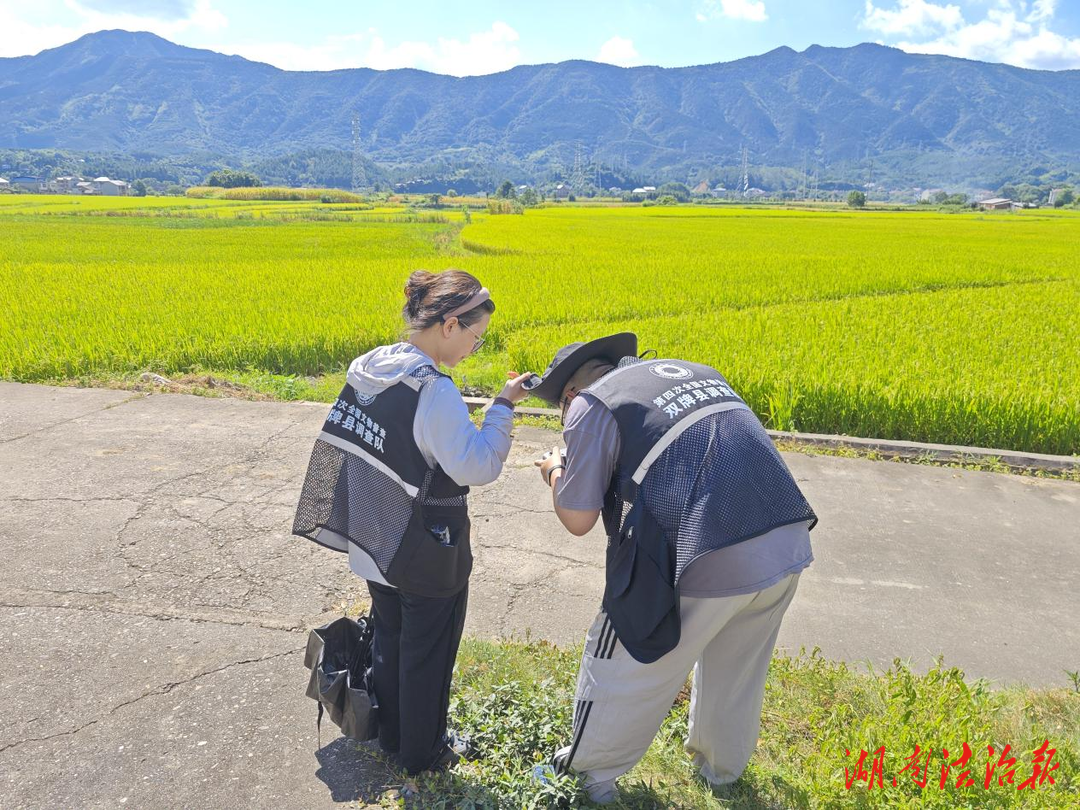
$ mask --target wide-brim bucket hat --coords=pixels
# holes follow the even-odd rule
[[[541,376],[541,382],[528,392],[556,406],[566,384],[577,370],[588,361],[595,359],[603,359],[616,366],[625,356],[637,356],[638,339],[635,333],[623,332],[584,342],[576,342],[560,348],[547,368]]]

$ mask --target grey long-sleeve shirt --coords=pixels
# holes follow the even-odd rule
[[[422,387],[413,426],[413,438],[429,466],[439,465],[460,486],[486,485],[498,478],[510,450],[513,415],[511,409],[501,404],[492,406],[479,429],[470,420],[467,406],[455,384],[448,378],[439,378]],[[347,382],[361,395],[376,395],[423,365],[437,366],[435,362],[416,346],[404,342],[386,346],[381,346],[354,360],[348,371]],[[350,568],[359,576],[383,584],[388,584],[370,556],[350,544]]]

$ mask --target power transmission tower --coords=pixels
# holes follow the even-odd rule
[[[742,150],[742,191],[744,196],[748,195],[749,189],[748,160],[748,149],[744,146]]]
[[[802,177],[801,182],[800,197],[804,199],[808,196],[807,176],[808,162],[808,154],[807,150],[804,150],[804,157],[802,169]]]
[[[367,186],[367,176],[363,165],[360,135],[360,117],[358,111],[353,111],[351,123],[352,129],[351,133],[352,153],[351,178],[351,187],[354,192],[359,192]]]
[[[583,159],[583,150],[580,142],[575,145],[575,153],[572,173],[569,181],[571,189],[574,193],[581,193],[584,189],[587,179],[587,173],[585,161]]]

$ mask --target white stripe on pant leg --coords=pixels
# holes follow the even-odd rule
[[[565,767],[571,766],[584,776],[585,785],[592,791],[610,790],[615,779],[632,768],[646,752],[697,658],[725,621],[752,597],[747,596],[710,600],[682,600],[682,633],[678,647],[652,664],[641,664],[631,657],[612,630],[605,631],[603,647],[595,643],[604,623],[599,616],[587,636],[575,698],[591,704],[582,714],[574,735],[573,745],[560,749],[556,760]],[[597,649],[601,656],[591,654]]]
[[[573,756],[580,742],[580,737],[592,705],[592,702],[578,701],[576,705],[571,745],[558,750],[553,758],[554,769],[559,773],[565,773],[569,771]]]
[[[594,656],[599,657],[605,644],[605,640],[609,632],[614,633],[610,621],[606,614],[593,651]]]
[[[686,677],[705,644],[714,636],[716,620],[712,606],[691,607],[685,618],[685,631],[678,646],[659,660],[646,665],[635,661],[619,642],[615,634],[609,634],[597,657],[590,653],[583,657],[579,683],[593,685],[588,693],[578,695],[592,701],[588,716],[579,727],[573,746],[562,751],[567,767],[579,772],[594,799],[610,793],[618,777],[635,766],[644,755],[672,706],[676,695],[686,682]]]
[[[559,774],[568,771],[568,760],[579,738],[580,731],[590,703],[587,699],[589,691],[586,678],[587,668],[584,662],[590,655],[590,648],[593,656],[598,655],[603,641],[610,629],[610,619],[602,608],[597,614],[590,628],[587,630],[575,693],[575,700],[572,724],[572,731],[570,744],[556,751],[552,758],[553,769]]]
[[[601,658],[611,660],[615,647],[618,641],[618,640],[613,627],[606,647],[601,653]]]

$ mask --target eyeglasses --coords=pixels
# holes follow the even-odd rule
[[[472,348],[470,354],[476,353],[485,343],[485,339],[481,337],[473,330],[459,319],[458,324],[472,334],[476,339]]]

